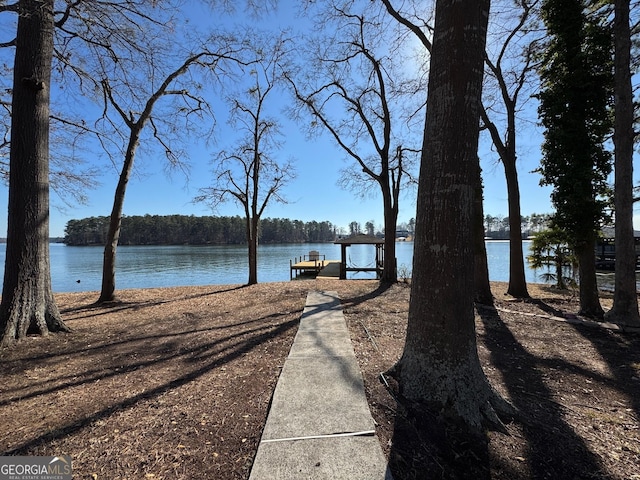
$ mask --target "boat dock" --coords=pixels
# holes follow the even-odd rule
[[[347,272],[375,272],[379,279],[383,271],[384,259],[384,240],[370,235],[361,234],[357,234],[350,237],[337,240],[333,243],[341,246],[341,260],[326,260],[325,255],[321,255],[318,251],[312,250],[308,254],[290,261],[290,279],[294,279],[294,271],[296,278],[301,276],[316,277],[330,277],[342,279],[347,279]],[[347,248],[354,244],[374,245],[375,249],[375,266],[371,267],[347,266]]]
[[[312,251],[308,255],[304,255],[301,257],[295,257],[294,260],[290,260],[290,279],[300,276],[327,277],[333,277],[338,278],[340,274],[340,260],[326,260],[325,256],[318,253],[319,252]]]

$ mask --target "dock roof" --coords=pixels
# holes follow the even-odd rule
[[[357,244],[370,244],[375,245],[384,244],[384,239],[372,235],[362,234],[357,234],[349,237],[343,238],[335,241],[334,244],[348,245]]]

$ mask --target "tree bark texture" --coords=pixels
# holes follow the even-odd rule
[[[478,181],[477,177],[479,124],[484,52],[489,5],[489,0],[438,0],[436,4],[435,25],[428,90],[426,122],[421,163],[417,207],[412,288],[406,341],[403,355],[392,372],[399,382],[402,397],[459,421],[476,430],[497,420],[494,408],[506,406],[490,386],[480,364],[477,351],[474,312],[474,202]]]
[[[614,140],[615,162],[615,249],[616,253],[615,266],[615,287],[613,308],[604,316],[608,321],[635,326],[640,325],[635,270],[636,263],[635,242],[633,226],[633,145],[634,135],[633,128],[634,116],[633,97],[630,68],[630,51],[631,45],[629,19],[629,0],[615,0],[615,18],[614,25],[615,47],[615,75],[614,79],[615,99],[615,121]]]
[[[19,8],[13,86],[9,191],[7,244],[3,291],[0,307],[0,345],[6,346],[30,333],[46,334],[50,332],[69,330],[62,320],[52,294],[50,271],[49,242],[49,120],[50,82],[53,47],[53,0],[21,0]]]

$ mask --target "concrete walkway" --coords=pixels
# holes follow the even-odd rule
[[[308,296],[297,334],[276,386],[271,406],[249,480],[361,480],[391,480],[391,475],[387,470],[387,463],[375,433],[375,426],[367,402],[361,373],[356,360],[337,293],[311,291]]]

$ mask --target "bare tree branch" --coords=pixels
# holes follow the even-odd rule
[[[249,262],[249,284],[257,283],[257,256],[258,226],[260,218],[271,201],[286,202],[280,191],[295,174],[292,164],[279,162],[275,157],[275,151],[281,146],[278,138],[281,134],[279,123],[268,116],[266,107],[274,91],[281,82],[286,41],[278,38],[268,47],[263,48],[263,53],[258,52],[257,59],[248,75],[250,79],[247,90],[242,94],[233,95],[229,100],[231,111],[230,122],[241,135],[233,148],[229,151],[223,151],[218,155],[215,186],[199,189],[200,194],[193,201],[208,203],[215,208],[229,197],[234,199],[244,210]]]
[[[383,4],[391,16],[397,21],[412,31],[430,53],[432,47],[432,43],[422,29],[409,20],[394,8],[390,0],[382,0]],[[430,32],[433,33],[433,28],[429,26],[425,23],[424,27]]]
[[[400,51],[389,51],[388,46],[394,42],[383,36],[384,26],[369,10],[356,11],[353,5],[347,7],[330,2],[328,16],[334,21],[326,29],[340,32],[338,41],[325,41],[329,46],[322,51],[317,48],[313,54],[315,64],[320,65],[307,77],[290,74],[286,76],[299,106],[310,113],[313,120],[327,132],[350,159],[355,160],[357,168],[348,169],[343,177],[344,185],[355,186],[359,192],[367,193],[377,188],[382,197],[386,232],[396,231],[399,197],[402,186],[406,186],[405,171],[413,162],[403,156],[404,149],[399,145],[405,142],[412,143],[411,138],[405,138],[407,125],[402,122],[400,106],[409,105],[410,99],[405,95],[406,89],[392,56],[400,58]],[[385,238],[385,259],[382,277],[384,281],[396,281],[394,258],[395,238],[390,235]],[[336,111],[346,112],[340,116]],[[418,143],[420,139],[416,138],[412,141]]]

